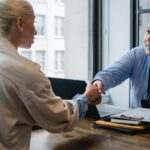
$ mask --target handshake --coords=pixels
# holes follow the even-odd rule
[[[105,94],[104,89],[103,83],[99,80],[96,81],[92,83],[94,84],[88,85],[90,84],[87,85],[86,90],[83,94],[84,95],[87,97],[88,101],[88,103],[92,105],[96,105],[100,103],[102,98],[102,94]]]

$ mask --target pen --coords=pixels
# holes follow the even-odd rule
[[[144,119],[143,117],[134,117],[123,115],[119,116],[123,119],[130,120],[135,120],[136,121]]]

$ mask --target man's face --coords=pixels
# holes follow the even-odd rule
[[[150,55],[150,23],[147,28],[146,35],[145,33],[144,40],[146,52],[146,54]]]

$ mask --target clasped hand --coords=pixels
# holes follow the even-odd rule
[[[98,90],[98,87],[94,85],[90,85],[88,84],[86,88],[86,90],[83,95],[87,96],[88,102],[88,103],[92,105],[96,105],[100,103],[101,101],[101,95]]]

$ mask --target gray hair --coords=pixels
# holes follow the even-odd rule
[[[0,34],[1,36],[6,35],[10,32],[9,31],[10,26],[14,19],[16,19],[18,17],[22,17],[24,19],[28,18],[31,14],[31,7],[32,7],[30,3],[26,0],[0,0]]]

